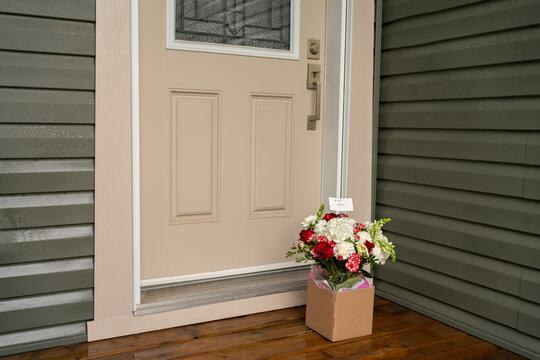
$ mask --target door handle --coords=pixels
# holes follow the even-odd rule
[[[316,93],[315,111],[315,115],[308,115],[307,120],[307,130],[316,130],[316,121],[320,120],[321,110],[321,73],[320,64],[308,63],[307,89],[315,89]]]

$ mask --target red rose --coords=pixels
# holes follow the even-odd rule
[[[368,253],[371,253],[373,248],[376,246],[368,240],[367,239],[364,243],[364,244],[368,250]]]
[[[329,242],[318,242],[313,249],[313,253],[315,257],[320,257],[324,259],[328,259],[332,257],[334,253],[333,249]]]
[[[328,213],[324,215],[323,219],[328,222],[329,221],[337,217],[338,216],[334,213]]]
[[[302,230],[299,235],[300,235],[300,240],[304,242],[306,244],[311,243],[316,237],[316,233],[315,233],[310,229],[306,229],[308,230]]]
[[[355,235],[356,234],[360,232],[362,230],[357,227],[353,227],[353,231]]]
[[[366,228],[366,226],[361,223],[356,223],[355,225],[360,229],[365,230]]]
[[[349,216],[347,214],[341,213],[336,215],[338,216],[336,217],[343,218],[348,218]]]
[[[317,239],[317,241],[318,243],[325,242],[329,243],[332,248],[335,247],[336,243],[332,240],[333,241],[329,240],[326,236],[319,236]]]

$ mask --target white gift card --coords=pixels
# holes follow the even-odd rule
[[[349,211],[353,211],[353,203],[352,198],[335,198],[329,197],[329,204],[330,210],[340,212]]]

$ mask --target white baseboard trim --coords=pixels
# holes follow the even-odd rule
[[[284,263],[279,263],[264,265],[240,268],[223,270],[219,271],[184,275],[159,278],[141,280],[140,283],[141,287],[163,286],[173,284],[180,284],[185,282],[189,282],[228,277],[242,275],[248,275],[265,272],[290,269],[301,267],[309,266],[311,263],[282,262]]]

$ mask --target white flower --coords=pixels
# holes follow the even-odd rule
[[[311,215],[307,217],[306,217],[301,224],[304,229],[306,229],[310,227],[310,226],[316,222],[317,218],[317,216],[315,215]]]
[[[355,222],[349,218],[334,218],[329,221],[326,230],[328,234],[327,237],[332,240],[338,243],[344,242],[347,238],[354,239],[354,235],[353,226]]]
[[[360,238],[359,241],[359,243],[364,244],[365,241],[372,241],[372,239],[369,233],[365,231],[360,231],[358,234]]]
[[[336,245],[334,248],[334,255],[336,258],[342,255],[343,259],[347,259],[351,254],[355,252],[354,246],[352,243],[346,242],[342,242],[340,243],[336,243]]]
[[[325,236],[327,235],[326,231],[327,223],[325,220],[320,220],[315,226],[315,232],[320,236]]]
[[[377,245],[372,249],[372,255],[373,255],[378,259],[377,263],[381,265],[384,265],[387,259],[389,258],[390,254],[384,249]]]

